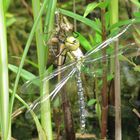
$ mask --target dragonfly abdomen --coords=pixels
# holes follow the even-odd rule
[[[80,118],[81,132],[83,135],[85,132],[85,125],[86,121],[85,110],[85,105],[84,96],[84,92],[82,84],[81,74],[79,70],[77,73],[77,81],[78,95],[79,99],[80,111]]]

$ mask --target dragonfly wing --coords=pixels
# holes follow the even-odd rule
[[[36,114],[40,108],[41,103],[45,102],[46,101],[50,98],[53,100],[54,98],[61,89],[67,82],[75,73],[77,70],[77,68],[75,68],[73,69],[69,72],[67,76],[66,76],[58,83],[56,85],[53,91],[48,95],[43,94],[45,95],[41,97],[40,97],[33,102],[30,106],[30,109],[26,112],[26,116],[28,119],[29,113],[31,110],[35,112]]]
[[[62,73],[66,73],[70,71],[75,67],[76,63],[77,62],[73,62],[69,63],[60,68],[55,70],[51,73],[50,74],[46,73],[41,76],[26,82],[27,83],[24,83],[20,89],[20,92],[25,94],[38,93],[39,91],[39,84],[42,82],[48,81],[53,78],[54,78],[58,75]]]
[[[115,54],[114,49],[110,47],[111,48],[107,48],[106,53],[107,54],[103,56],[102,51],[98,52],[98,54],[96,54],[93,56],[91,56],[85,59],[84,63],[97,63],[95,62],[100,61],[104,59],[113,58],[117,55],[118,56],[124,55],[125,56],[130,56],[130,53],[134,53],[132,54],[135,55],[137,54],[138,55],[140,50],[139,46],[135,43],[130,43],[124,46],[125,47],[118,48],[117,53],[118,54]]]
[[[132,57],[132,53],[133,51],[133,55],[138,56],[139,52],[140,44],[137,38],[138,38],[139,34],[137,30],[137,27],[139,27],[139,25],[133,23],[133,20],[131,25],[130,23],[128,26],[124,27],[119,30],[119,34],[118,32],[117,35],[115,31],[115,35],[112,37],[111,37],[98,46],[94,49],[86,53],[83,59],[84,59],[84,65],[89,65],[94,64],[97,68],[96,64],[98,63],[102,63],[102,60],[104,60],[108,61],[110,57],[111,58],[115,57],[115,55],[122,56],[130,57],[130,54]],[[118,47],[117,46],[118,51],[116,55],[114,52],[114,46],[116,45],[112,44],[112,43],[116,41],[119,37],[119,41],[117,45]],[[106,49],[106,55],[103,56],[102,51],[105,47]],[[133,38],[134,36],[134,40]]]
[[[96,47],[97,48],[93,47],[96,49],[91,50],[85,54],[85,58],[90,56],[91,55],[92,55],[97,52],[107,47],[112,43],[114,42],[119,38],[126,35],[126,33],[132,30],[133,28],[132,24],[133,26],[133,21],[132,19],[132,23],[124,27],[119,30],[119,34],[117,31],[117,35],[115,31],[115,35],[112,37],[111,37]]]
[[[85,59],[83,63],[82,69],[86,74],[91,75],[93,76],[94,74],[98,77],[101,77],[102,75],[102,69],[103,65],[102,64],[103,60],[106,60],[107,64],[109,64],[109,61],[114,58],[115,58],[116,55],[118,56],[121,61],[127,61],[125,60],[130,61],[128,60],[134,57],[138,57],[136,56],[140,55],[140,50],[139,46],[135,43],[130,43],[118,49],[117,55],[116,53],[115,55],[114,52],[113,48],[110,48],[112,47],[106,49],[107,53],[104,57],[102,54],[102,51],[100,51],[96,54],[93,57],[93,55],[86,58]]]

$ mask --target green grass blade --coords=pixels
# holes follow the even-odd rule
[[[44,47],[43,34],[41,18],[38,25],[38,26],[36,30],[36,39],[37,49],[38,59],[39,73],[40,77],[45,71],[46,65],[45,60],[47,54],[47,50],[45,45]],[[51,113],[50,104],[49,100],[47,101],[41,105],[41,115],[40,113],[41,119],[41,123],[42,127],[46,134],[46,139],[48,140],[52,140],[53,138],[52,134],[52,130]],[[50,19],[54,19],[54,15],[53,15],[55,11],[52,10],[53,7],[55,10],[56,1],[50,1],[48,2],[47,14],[49,14]],[[33,10],[34,16],[34,20],[37,16],[40,8],[39,5],[40,1],[39,0],[37,1],[32,0]],[[47,84],[42,82],[41,84],[40,82],[40,96],[44,96],[43,95],[47,89],[49,92]],[[47,20],[49,21],[52,26],[53,24],[52,20]],[[50,10],[51,12],[51,14],[48,13]]]
[[[9,96],[9,91],[8,70],[8,65],[7,44],[6,27],[5,16],[3,2],[4,1],[0,0],[0,31],[0,119],[1,127],[2,139],[5,140],[10,140],[10,130],[8,133],[9,127]]]
[[[21,71],[21,77],[25,79],[26,80],[31,80],[36,78],[36,76],[29,72],[23,69]],[[14,65],[10,64],[8,64],[8,66],[9,70],[10,70],[15,73],[19,72],[18,71],[18,67]]]
[[[23,55],[21,61],[18,71],[15,82],[13,92],[10,103],[10,114],[12,114],[13,105],[14,103],[15,95],[17,90],[18,84],[20,78],[20,74],[25,60],[27,54],[31,43],[35,32],[40,18],[43,13],[43,12],[46,7],[48,0],[44,0],[44,1],[40,10],[38,16],[35,21],[33,25],[32,29],[29,35],[29,37],[26,44]]]
[[[74,13],[67,10],[62,9],[58,9],[62,14],[68,16],[77,20],[80,21],[86,25],[90,27],[94,30],[101,34],[101,27],[98,26],[95,21],[89,19]]]
[[[44,132],[38,119],[34,112],[30,111],[31,115],[35,122],[37,129],[39,137],[40,140],[45,140],[46,138],[46,136]],[[29,111],[30,107],[19,95],[15,94],[16,99],[20,102],[21,102]],[[9,92],[12,94],[13,92],[10,88]]]
[[[47,139],[50,140],[52,140],[53,139],[52,134],[52,129],[51,114],[50,101],[48,100],[44,102],[41,106],[41,123],[47,135]],[[54,18],[56,7],[57,0],[50,0],[48,4],[48,7],[46,11],[45,26],[46,27],[48,28],[44,28],[44,32],[49,34],[45,34],[44,37],[44,41],[47,42],[51,35],[51,33],[54,27]],[[42,92],[45,93],[47,95],[49,95],[49,82],[44,82],[43,85],[43,90],[48,91],[46,92]],[[47,71],[48,71],[49,74],[52,70],[51,66]],[[46,61],[49,61],[47,60],[48,56],[46,56]],[[48,47],[47,49],[47,55],[48,53]]]

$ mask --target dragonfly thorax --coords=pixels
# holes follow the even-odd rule
[[[80,45],[79,41],[77,40],[79,39],[74,38],[76,37],[70,36],[66,38],[65,45],[69,51],[74,51],[78,49]]]

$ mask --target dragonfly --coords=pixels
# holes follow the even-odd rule
[[[55,69],[52,73],[43,75],[44,78],[37,77],[37,78],[26,82],[26,83],[23,84],[22,89],[21,87],[23,93],[25,93],[30,92],[30,88],[34,93],[36,90],[37,89],[32,87],[34,87],[34,82],[40,80],[42,81],[40,82],[45,82],[50,80],[56,77],[60,74],[62,74],[63,75],[61,80],[57,83],[56,83],[54,88],[50,93],[49,95],[45,95],[45,94],[34,101],[30,106],[30,110],[28,110],[28,114],[31,110],[35,112],[36,112],[36,109],[44,102],[49,99],[53,100],[61,89],[64,87],[69,80],[70,79],[74,76],[76,76],[77,88],[78,89],[77,91],[79,99],[80,113],[80,118],[81,132],[83,133],[85,132],[86,122],[86,107],[84,97],[84,92],[82,80],[81,75],[83,68],[87,67],[95,63],[100,61],[105,58],[107,59],[110,58],[115,57],[114,52],[112,55],[112,52],[107,54],[107,55],[94,58],[94,56],[102,50],[106,48],[110,48],[110,44],[114,42],[123,36],[127,31],[133,27],[131,23],[123,28],[120,29],[119,32],[112,37],[111,37],[93,49],[84,54],[83,53],[80,48],[80,44],[78,40],[78,39],[73,36],[69,36],[66,38],[64,43],[65,47],[64,49],[67,53],[70,59],[70,62],[67,63],[57,69]],[[129,48],[130,47],[131,49],[133,43],[130,43],[129,47],[124,49],[120,49],[117,55],[123,55]],[[136,52],[138,50],[137,46],[136,48]],[[91,73],[94,74],[94,73],[95,72]],[[66,76],[65,74],[66,72]]]

